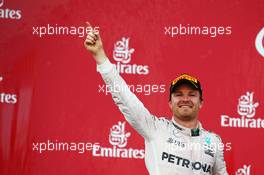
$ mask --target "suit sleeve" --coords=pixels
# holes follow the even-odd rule
[[[113,99],[115,103],[124,116],[128,123],[141,135],[146,139],[150,140],[155,129],[155,122],[157,119],[156,117],[150,114],[150,113],[136,96],[134,93],[132,93],[124,80],[119,74],[113,64],[112,65],[108,59],[107,61],[100,65],[97,65],[97,70],[101,75],[106,85],[110,91]]]

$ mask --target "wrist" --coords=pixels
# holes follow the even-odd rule
[[[97,64],[99,65],[105,62],[108,58],[107,58],[105,53],[103,49],[99,51],[92,56],[95,58]]]

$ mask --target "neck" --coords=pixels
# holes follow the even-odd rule
[[[198,119],[197,118],[193,120],[189,121],[185,121],[181,120],[174,116],[174,120],[181,125],[187,128],[194,129],[198,127]]]

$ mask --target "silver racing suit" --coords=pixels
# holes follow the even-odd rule
[[[129,88],[117,71],[114,65],[108,60],[102,64],[97,66],[97,71],[100,72],[104,81],[111,92],[113,100],[132,127],[142,136],[144,137],[145,143],[145,163],[150,175],[192,175],[196,174],[203,175],[227,175],[226,166],[223,154],[223,149],[218,149],[219,145],[221,146],[222,142],[219,136],[213,133],[209,132],[202,128],[202,126],[199,122],[199,129],[194,132],[190,129],[184,127],[177,123],[174,119],[170,120],[152,115],[144,106],[140,100],[129,89]]]

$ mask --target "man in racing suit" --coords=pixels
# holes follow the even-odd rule
[[[218,149],[222,144],[220,137],[213,133],[206,131],[198,120],[198,113],[202,105],[202,89],[199,81],[194,77],[184,74],[176,78],[171,84],[169,106],[173,114],[172,120],[168,120],[164,118],[159,118],[151,114],[144,106],[141,102],[129,89],[127,85],[117,71],[114,65],[110,63],[104,52],[102,41],[98,33],[93,31],[88,34],[84,44],[87,50],[91,52],[97,64],[97,70],[101,75],[106,84],[111,90],[112,97],[115,103],[131,125],[140,135],[144,137],[145,143],[145,163],[150,175],[191,175],[195,174],[204,175],[227,175],[226,166],[223,154],[223,149]]]

